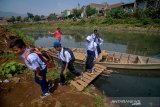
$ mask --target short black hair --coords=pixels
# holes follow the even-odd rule
[[[22,39],[14,39],[12,40],[11,40],[10,44],[10,48],[14,48],[15,46],[21,49],[24,47],[26,47],[26,45]]]
[[[94,28],[94,32],[97,32],[99,30],[95,29]]]

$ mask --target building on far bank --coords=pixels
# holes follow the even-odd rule
[[[160,6],[160,0],[135,0],[134,5],[135,10],[136,8],[143,9],[147,9],[145,8],[150,7],[159,8]]]
[[[118,7],[123,7],[124,3],[125,2],[122,2],[118,3],[109,5],[109,8],[108,9],[112,10],[113,9],[120,8]]]
[[[64,12],[63,13],[65,17],[67,17],[72,14],[72,10],[64,10]]]
[[[8,23],[9,18],[0,17],[0,25],[7,25]]]
[[[122,6],[125,11],[133,12],[134,8],[134,2],[132,2],[128,3],[123,4],[123,6]]]

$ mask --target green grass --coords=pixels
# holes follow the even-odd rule
[[[104,104],[103,97],[99,96],[94,96],[94,102],[96,106],[97,107],[104,107]]]
[[[94,92],[94,90],[90,87],[92,86],[89,86],[85,88],[84,91],[85,92],[91,94],[95,93]]]
[[[0,54],[0,59],[6,59],[4,58],[11,59],[16,59],[17,58],[17,54],[7,53],[4,53]]]
[[[58,71],[57,70],[51,71],[48,70],[46,75],[48,79],[54,80],[60,77],[58,76],[60,75]]]

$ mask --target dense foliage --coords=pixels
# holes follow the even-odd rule
[[[6,77],[7,78],[11,78],[13,75],[22,73],[24,66],[24,64],[22,64],[12,61],[14,62],[6,63],[2,64],[0,67],[0,74]]]

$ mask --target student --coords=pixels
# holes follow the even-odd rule
[[[97,47],[98,56],[101,52],[100,46],[103,42],[103,41],[102,37],[101,39],[98,32],[97,29],[95,29],[93,34],[91,34],[92,39],[93,37],[94,43],[95,41],[97,45],[96,49]]]
[[[48,33],[50,34],[54,34],[56,38],[56,42],[57,41],[61,42],[61,37],[62,33],[60,28],[56,28],[58,29],[53,33],[49,31]]]
[[[101,39],[98,32],[94,38],[94,42],[95,41],[97,45],[97,48],[98,56],[101,52],[100,45],[102,45],[103,41],[102,37]]]
[[[89,36],[87,36],[86,41],[87,41],[86,46],[87,59],[86,60],[86,70],[90,72],[92,74],[94,74],[94,62],[97,57],[98,59],[97,47],[96,49],[97,45],[95,41],[94,43],[94,40],[91,35]]]
[[[82,80],[83,75],[82,71],[81,73],[75,70],[73,63],[74,63],[75,58],[72,51],[68,48],[66,48],[62,47],[60,42],[56,41],[57,42],[53,42],[55,43],[53,44],[55,49],[59,52],[58,56],[62,63],[62,65],[60,77],[60,81],[59,85],[65,85],[66,79],[65,81],[66,72],[67,74],[67,69],[70,69],[68,70],[76,76],[82,77],[81,78]]]
[[[15,39],[13,40],[12,40],[10,44],[10,48],[12,48],[15,53],[22,57],[23,60],[27,67],[33,71],[35,75],[35,82],[39,84],[41,88],[42,92],[41,98],[43,98],[50,95],[47,82],[46,79],[47,66],[46,65],[40,58],[36,53],[30,53],[30,49],[27,48],[26,45],[22,39]]]

